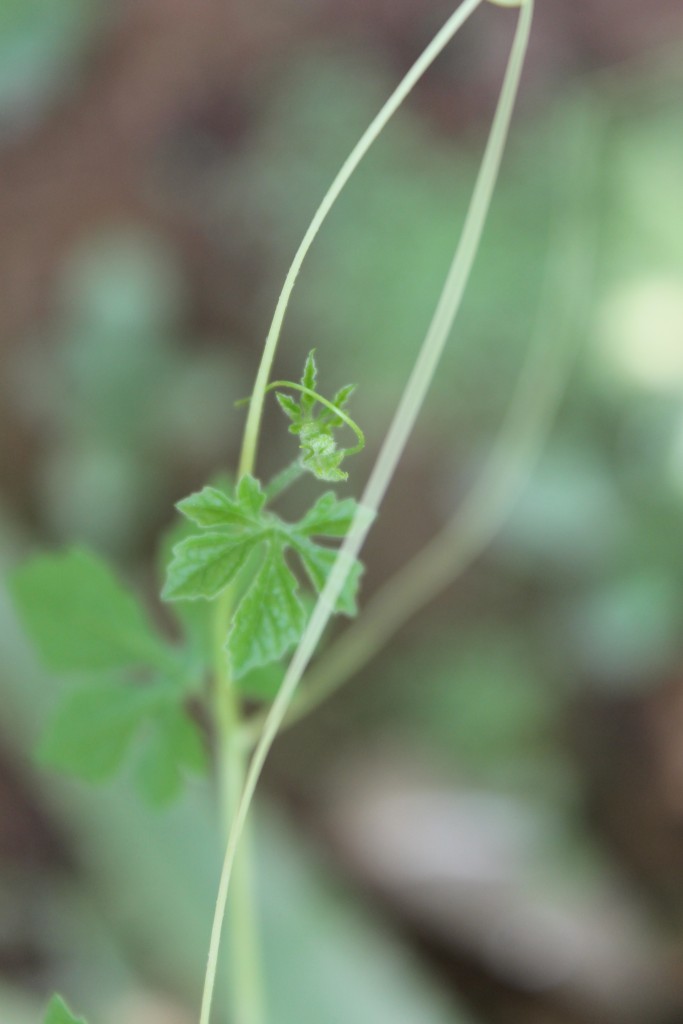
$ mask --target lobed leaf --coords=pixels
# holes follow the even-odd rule
[[[111,778],[122,766],[134,742],[144,742],[138,765],[137,780],[139,792],[154,806],[165,804],[178,795],[186,772],[202,773],[208,768],[206,754],[199,730],[179,702],[174,688],[160,680],[153,684],[142,687],[113,682],[102,685],[91,685],[71,695],[60,705],[37,750],[38,760],[52,768],[90,783],[99,783]]]
[[[350,384],[340,389],[335,395],[331,402],[338,408],[343,409],[350,397],[356,389],[356,384]],[[334,429],[343,426],[344,421],[340,416],[328,409],[323,414],[324,422],[330,427]]]
[[[171,601],[181,599],[214,598],[234,579],[252,551],[264,538],[263,531],[238,535],[220,533],[206,533],[190,536],[175,546],[172,560],[168,567],[166,583],[162,592],[162,599]]]
[[[87,1024],[83,1018],[74,1016],[60,996],[56,995],[50,1000],[43,1019],[43,1024]]]
[[[297,532],[306,536],[318,535],[322,536],[339,537],[345,536],[349,529],[356,511],[357,505],[354,499],[350,498],[338,500],[333,492],[329,491],[320,497],[295,528]]]
[[[338,556],[338,550],[325,547],[308,540],[296,538],[295,548],[316,591],[320,593],[325,585]],[[352,617],[357,614],[357,607],[356,598],[361,576],[363,571],[363,566],[358,560],[354,560],[335,606],[335,612]]]
[[[317,368],[314,357],[315,349],[309,352],[304,368],[301,380],[302,385],[312,391],[316,391],[317,373]],[[310,412],[316,400],[310,395],[302,394],[301,401],[301,409],[305,412]]]
[[[204,744],[197,726],[180,705],[170,702],[159,707],[150,722],[144,751],[138,763],[137,780],[138,788],[147,801],[154,806],[163,806],[173,800],[181,791],[186,773],[204,774],[209,766]]]
[[[211,608],[206,601],[176,599],[171,603],[170,610],[182,632],[182,643],[180,649],[175,650],[185,662],[188,673],[199,679],[204,669],[210,664],[213,642]],[[156,561],[159,573],[165,575],[175,547],[182,541],[193,535],[194,528],[190,521],[185,519],[178,519],[162,536]]]
[[[279,661],[301,636],[308,614],[299,594],[297,580],[286,563],[286,550],[294,550],[316,592],[322,591],[337,556],[337,551],[315,544],[314,536],[343,537],[348,531],[358,510],[354,499],[338,500],[332,491],[322,495],[297,524],[287,524],[271,513],[263,513],[267,494],[250,474],[241,478],[233,498],[210,487],[179,504],[179,508],[191,513],[195,524],[214,527],[186,536],[175,545],[162,597],[178,602],[185,621],[184,604],[200,597],[213,599],[235,579],[253,553],[254,574],[249,581],[245,572],[240,578],[247,588],[235,587],[233,615],[226,643],[234,677],[244,682],[244,692],[271,692],[278,681],[261,670]],[[316,457],[318,473],[334,479],[347,477],[337,467],[345,453],[337,450],[331,430],[320,417],[303,422],[301,442],[305,457]],[[356,613],[356,595],[362,570],[359,562],[354,563],[335,610],[351,616]],[[152,797],[174,788],[177,782],[173,765],[167,764],[160,784],[151,769],[142,771],[142,785],[148,787]],[[314,383],[315,365],[311,355],[303,373],[309,384]],[[201,620],[200,647],[205,651],[206,621]],[[184,627],[190,639],[196,631],[193,620]],[[353,389],[349,386],[338,394],[343,403]],[[237,508],[242,520],[227,522]],[[292,402],[292,410],[300,418],[302,409]]]
[[[319,479],[335,482],[347,480],[348,474],[339,467],[348,453],[359,449],[339,449],[334,438],[334,431],[348,423],[337,410],[344,406],[355,389],[355,385],[347,385],[337,391],[333,403],[338,409],[330,409],[326,402],[309,393],[302,393],[299,402],[281,392],[276,392],[277,399],[286,416],[291,420],[289,431],[299,436],[301,451],[300,465],[310,471]],[[302,386],[314,392],[317,378],[317,370],[312,349],[307,359],[301,380]],[[319,404],[322,408],[316,414],[315,407]]]
[[[37,756],[42,763],[64,773],[76,776],[88,782],[100,782],[114,775],[123,761],[138,728],[150,712],[150,695],[146,689],[111,682],[106,684],[91,685],[72,694],[62,702],[37,751]]]
[[[150,627],[139,603],[118,581],[104,561],[85,549],[71,549],[63,553],[37,556],[16,570],[10,585],[16,607],[26,630],[46,666],[53,671],[90,671],[128,667],[143,664],[167,664],[169,655],[163,642]]]
[[[355,384],[349,384],[339,389],[333,398],[332,403],[339,408],[343,408],[346,404],[351,395],[355,392],[357,385]]]
[[[240,480],[237,487],[236,494],[240,507],[254,519],[257,521],[266,500],[266,494],[262,489],[259,481],[249,474],[245,474]]]
[[[292,420],[295,425],[300,424],[301,418],[301,410],[298,402],[289,396],[281,392],[276,391],[275,395],[278,402],[285,414]]]
[[[238,678],[255,668],[280,659],[298,640],[305,626],[306,614],[297,594],[298,586],[297,581],[285,562],[282,542],[273,537],[264,560],[250,587],[237,608],[227,642],[227,647],[234,676]]]
[[[183,515],[202,528],[210,528],[220,526],[230,526],[241,528],[253,526],[253,516],[249,510],[244,508],[240,501],[236,502],[228,497],[224,492],[214,487],[208,486],[177,503],[176,506]]]

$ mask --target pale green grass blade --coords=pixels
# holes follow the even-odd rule
[[[244,790],[232,824],[222,871],[210,944],[207,976],[199,1024],[209,1024],[213,989],[222,927],[235,857],[261,771],[299,683],[328,621],[369,528],[368,510],[375,515],[418,414],[454,321],[477,250],[496,181],[519,83],[531,25],[533,5],[530,0],[521,9],[512,48],[491,130],[458,247],[434,316],[407,387],[367,485],[351,530],[340,550],[337,561],[321,594],[266,721],[247,773]],[[265,366],[263,379],[257,382],[250,412],[265,390],[269,368],[264,354],[259,375]],[[251,471],[259,419],[255,419],[252,453],[243,454],[242,472]],[[279,331],[278,325],[272,345],[273,354]]]

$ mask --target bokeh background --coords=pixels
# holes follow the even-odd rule
[[[537,330],[565,361],[558,414],[539,426],[543,450],[496,538],[468,570],[418,613],[332,699],[278,741],[259,796],[258,877],[271,1020],[280,1024],[674,1024],[683,1020],[683,179],[683,12],[679,0],[541,0],[509,148],[483,246],[448,354],[366,550],[365,601],[453,515],[487,462]],[[33,549],[83,541],[112,559],[157,610],[156,537],[172,520],[172,503],[237,459],[243,414],[234,401],[249,393],[265,331],[289,259],[332,175],[392,87],[451,10],[441,1],[0,0],[0,556],[7,571]],[[57,988],[99,1024],[184,1024],[195,1018],[219,859],[211,785],[195,780],[174,807],[150,812],[125,779],[95,790],[37,769],[30,752],[65,683],[42,673],[3,592],[0,623],[0,1019],[8,1024],[36,1024],[46,994]],[[357,379],[353,410],[370,441],[353,465],[349,491],[359,493],[433,308],[457,237],[511,41],[515,13],[484,5],[441,58],[368,157],[315,245],[288,316],[277,375],[297,378],[306,351],[316,346],[326,391]],[[261,460],[266,476],[294,455],[277,409],[269,409]],[[578,245],[583,276],[562,272],[564,247]]]

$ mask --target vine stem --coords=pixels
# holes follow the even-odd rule
[[[297,481],[301,478],[305,471],[299,460],[296,460],[275,476],[267,485],[264,490],[266,497],[266,503],[272,502]]]
[[[247,416],[238,473],[238,478],[252,471],[255,464],[265,394],[286,312],[296,280],[309,250],[328,214],[355,170],[391,118],[420,79],[469,17],[483,0],[464,0],[414,63],[364,133],[343,164],[316,211],[295,255],[284,282],[266,339]]]
[[[581,337],[585,312],[592,294],[597,244],[596,217],[586,215],[586,182],[595,183],[599,125],[584,101],[581,107],[581,122],[572,145],[571,194],[558,196],[558,221],[551,244],[533,337],[515,391],[481,474],[453,516],[426,546],[392,575],[372,597],[359,617],[325,651],[325,656],[308,671],[301,683],[306,687],[289,710],[281,728],[293,726],[318,707],[373,658],[416,612],[462,575],[496,535],[527,484],[542,451],[562,399],[578,347],[574,339]],[[262,731],[266,713],[253,716],[245,726],[245,740],[254,747]]]
[[[513,44],[493,122],[457,249],[433,318],[413,370],[359,504],[358,510],[272,705],[248,769],[240,801],[232,822],[220,879],[210,943],[209,960],[204,989],[200,1024],[209,1024],[219,946],[230,885],[240,840],[246,825],[249,809],[266,759],[286,714],[299,682],[311,658],[387,488],[426,395],[455,318],[477,252],[502,157],[528,41],[533,10],[533,0],[527,0],[521,7]],[[266,388],[289,297],[304,258],[327,213],[358,162],[410,90],[481,0],[465,0],[411,69],[350,155],[315,215],[289,271],[265,345],[248,414],[239,469],[240,476],[253,470]]]
[[[238,478],[254,471],[264,402],[272,367],[286,312],[295,283],[305,258],[323,223],[354,171],[391,118],[420,79],[483,0],[464,0],[411,67],[378,113],[344,162],[320,204],[296,252],[280,294],[266,339],[248,411],[238,468]],[[228,839],[228,871],[224,862],[219,885],[202,996],[199,1024],[209,1024],[217,971],[220,941],[233,857]],[[244,780],[244,754],[238,756],[235,747],[239,730],[239,708],[234,708],[228,715],[223,704],[216,708],[221,748],[225,752],[221,757],[225,794],[229,791],[228,776]],[[226,684],[227,667],[222,644],[216,644],[216,690],[227,690],[225,699],[235,702],[231,686]],[[247,914],[247,899],[246,890],[249,880],[245,877],[239,881],[241,911],[232,917],[234,931],[239,927],[239,919]],[[272,489],[275,494],[284,489],[297,474],[293,471],[288,471],[273,481]],[[225,628],[230,610],[224,606],[216,615],[216,635]],[[233,824],[242,833],[244,825],[232,816],[234,811],[232,806],[229,810]]]
[[[240,703],[230,674],[225,644],[234,598],[232,588],[228,588],[216,602],[213,623],[213,704],[217,738],[218,775],[223,829],[228,837],[244,785],[248,752],[241,735],[242,726]],[[231,954],[230,997],[234,1024],[262,1024],[264,1017],[264,1002],[261,981],[258,939],[252,895],[253,891],[248,850],[244,845],[235,864],[235,884],[230,916]],[[208,969],[215,977],[218,965],[218,949],[210,954]],[[202,1007],[201,1020],[209,1021],[210,1007]]]

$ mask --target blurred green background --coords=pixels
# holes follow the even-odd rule
[[[537,428],[543,448],[495,539],[467,571],[415,615],[337,695],[278,741],[259,796],[257,874],[270,1018],[278,1024],[517,1024],[672,1024],[683,1019],[683,136],[681,125],[683,14],[679,1],[540,2],[512,136],[484,241],[451,345],[366,551],[365,601],[454,514],[485,466],[537,334],[562,385],[558,414]],[[172,503],[236,461],[244,413],[234,402],[249,393],[265,332],[289,260],[330,178],[392,87],[451,10],[424,0],[238,3],[154,0],[0,0],[0,556],[7,571],[35,548],[83,541],[116,562],[161,619],[154,568],[158,533],[173,521]],[[58,987],[95,1024],[184,1024],[195,1019],[220,854],[211,785],[195,780],[172,808],[150,812],[126,780],[94,790],[37,768],[31,752],[64,683],[44,676],[2,590],[0,601],[0,1021],[36,1023],[46,995]],[[311,253],[287,319],[276,375],[296,379],[307,350],[316,346],[325,391],[358,380],[353,410],[370,443],[351,468],[350,492],[359,494],[428,322],[461,225],[512,35],[514,13],[484,5],[422,83],[356,174]],[[268,409],[261,460],[265,477],[293,457],[292,441],[274,404]],[[578,279],[568,249],[579,242]]]

